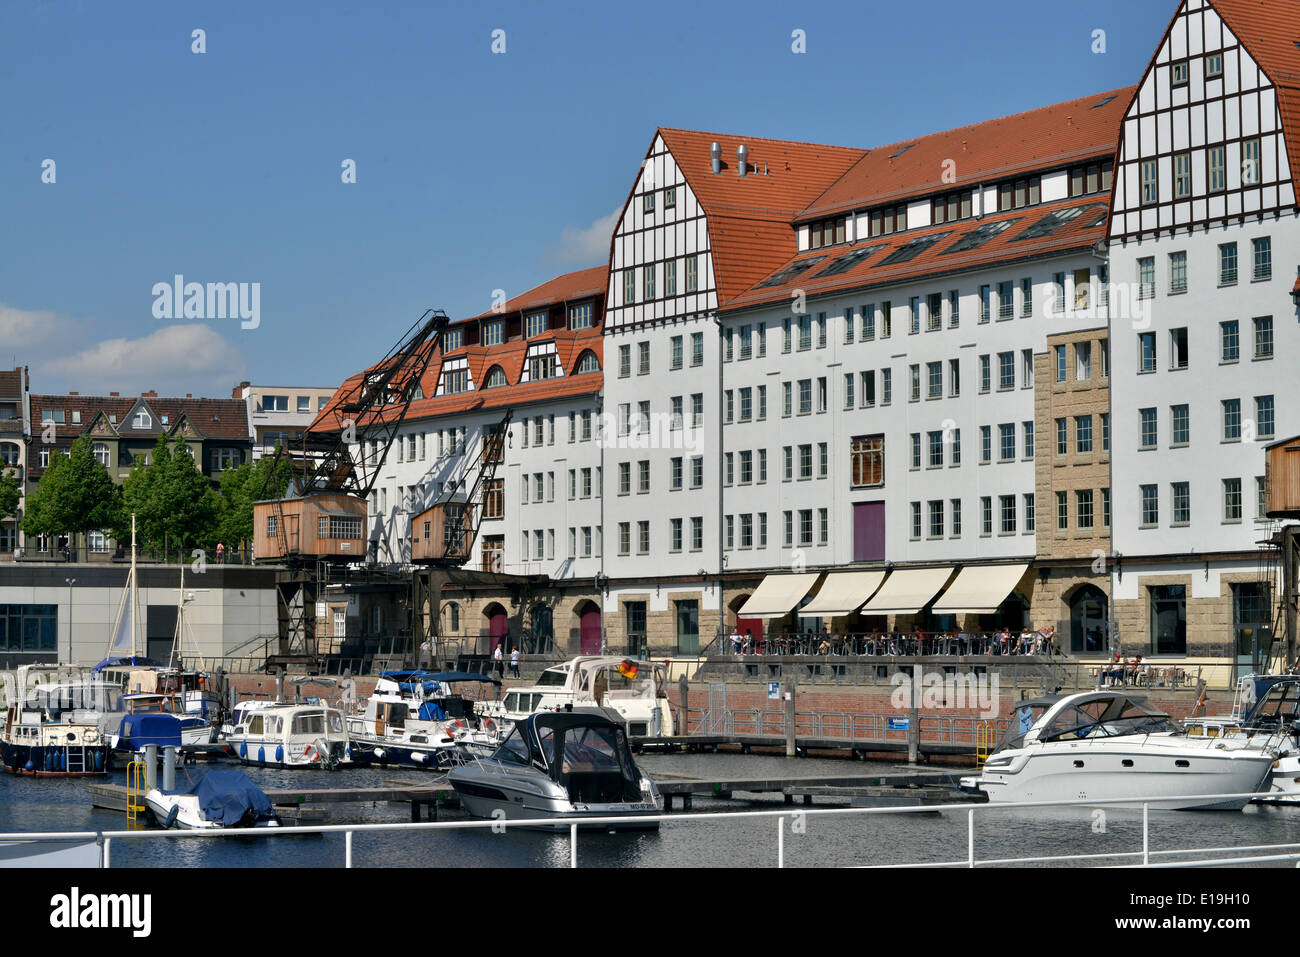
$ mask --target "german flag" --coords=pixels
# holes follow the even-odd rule
[[[638,672],[638,666],[630,660],[623,660],[617,667],[618,672],[624,677],[628,679],[636,679]]]

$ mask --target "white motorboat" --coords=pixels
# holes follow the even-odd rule
[[[211,829],[279,826],[279,819],[266,795],[241,772],[236,770],[215,770],[209,772],[187,791],[151,789],[145,795],[145,804],[157,823],[164,828]]]
[[[243,712],[240,721],[225,738],[230,750],[245,764],[283,768],[336,767],[354,762],[353,750],[341,711],[319,704],[292,704],[284,703],[249,709]]]
[[[1146,700],[1115,689],[1068,695],[1049,705],[1024,731],[1026,702],[1019,703],[1005,738],[987,760],[979,776],[961,779],[963,788],[985,792],[991,802],[1012,802],[1156,798],[1150,806],[1171,809],[1213,809],[1240,810],[1251,798],[1212,798],[1207,795],[1252,793],[1266,789],[1276,756],[1275,749],[1242,739],[1197,737],[1180,732],[1167,715],[1151,709]]]
[[[517,722],[493,755],[451,770],[447,779],[473,817],[537,821],[540,828],[567,828],[575,818],[657,815],[662,812],[662,801],[654,782],[642,773],[634,761],[622,725],[601,712],[580,710],[536,713]],[[658,829],[658,822],[630,821],[624,825],[591,825],[600,829]]]
[[[610,656],[579,656],[568,661],[544,670],[534,685],[509,689],[500,702],[485,703],[481,710],[501,722],[516,722],[534,713],[572,708],[604,708],[616,713],[625,724],[628,736],[636,738],[673,736],[675,730],[673,716],[668,700],[667,669],[663,664]]]
[[[432,769],[443,769],[464,763],[475,753],[489,753],[500,740],[496,720],[480,714],[481,703],[455,693],[455,685],[469,682],[499,684],[496,679],[485,675],[462,672],[389,671],[381,674],[361,714],[347,717],[348,729],[355,753],[372,762]]]
[[[1243,741],[1248,745],[1266,745],[1277,749],[1277,757],[1268,794],[1255,799],[1257,803],[1300,804],[1300,675],[1248,675],[1240,679],[1230,715],[1187,719],[1184,724],[1189,733]]]
[[[100,727],[108,716],[115,712],[120,691],[115,685],[82,676],[79,670],[52,665],[24,665],[16,670],[14,695],[9,703],[0,737],[0,761],[6,770],[19,775],[72,777],[102,775],[109,772],[109,748]]]

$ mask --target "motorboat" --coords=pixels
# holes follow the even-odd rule
[[[225,721],[221,724],[218,734],[220,740],[227,741],[230,735],[251,716],[252,712],[276,705],[277,701],[266,699],[248,699],[236,703]]]
[[[119,751],[135,752],[150,744],[161,746],[202,747],[213,743],[216,736],[216,728],[209,718],[186,712],[182,695],[178,692],[162,693],[133,692],[122,695],[120,699],[126,712],[121,718],[115,733],[109,735],[110,746]]]
[[[239,770],[211,770],[186,791],[151,788],[145,795],[144,802],[156,822],[164,828],[207,829],[277,827],[281,823],[267,796]]]
[[[347,717],[348,731],[355,751],[380,764],[439,769],[457,766],[476,754],[490,754],[499,742],[498,725],[494,718],[480,714],[481,703],[457,693],[455,685],[467,683],[499,683],[496,679],[486,675],[464,672],[390,671],[381,673],[360,714]]]
[[[80,678],[55,666],[24,665],[16,671],[16,692],[8,704],[3,730],[0,734],[0,760],[7,771],[22,775],[71,777],[104,775],[109,772],[110,758],[108,744],[101,730],[102,716],[117,709],[117,687],[98,680]]]
[[[570,711],[534,713],[516,722],[494,754],[451,770],[447,778],[467,811],[474,817],[537,821],[545,828],[565,827],[582,818],[656,815],[662,811],[662,801],[655,783],[636,766],[622,724],[599,711],[576,709]],[[591,825],[599,829],[658,829],[657,821],[629,821],[624,825]]]
[[[482,711],[500,722],[516,722],[536,712],[563,710],[567,708],[604,708],[616,713],[624,723],[628,735],[634,738],[673,736],[675,730],[672,711],[668,701],[667,669],[663,664],[610,656],[578,656],[564,663],[545,669],[532,686],[513,688],[506,692],[501,701],[485,704]]]
[[[1277,757],[1268,793],[1255,799],[1257,803],[1300,804],[1300,675],[1277,674],[1273,675],[1247,675],[1239,680],[1230,715],[1190,718],[1183,722],[1189,734],[1244,741],[1248,744],[1266,744],[1277,748]]]
[[[1033,720],[1033,702],[1019,702],[1005,736],[986,761],[980,775],[961,779],[963,789],[983,791],[991,802],[1014,802],[1156,798],[1149,805],[1160,808],[1241,810],[1250,800],[1249,796],[1225,799],[1206,796],[1222,794],[1249,794],[1266,789],[1278,753],[1265,742],[1188,735],[1141,697],[1113,689],[1067,695],[1045,707]],[[1025,731],[1026,710],[1032,722]]]
[[[335,709],[319,704],[278,703],[245,711],[241,720],[226,737],[227,748],[244,764],[283,768],[301,768],[320,767],[332,769],[344,764],[356,763],[354,749],[350,741],[342,713]]]

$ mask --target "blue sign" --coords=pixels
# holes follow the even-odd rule
[[[767,686],[767,696],[769,700],[780,700],[780,682],[769,682]]]
[[[910,725],[910,719],[906,718],[888,718],[888,730],[908,730]]]

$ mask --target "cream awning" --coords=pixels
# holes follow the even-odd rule
[[[816,581],[820,573],[776,574],[766,576],[759,586],[737,613],[737,618],[776,618],[785,616],[803,599]]]
[[[905,614],[919,612],[937,593],[951,574],[952,566],[932,568],[914,568],[893,571],[875,595],[861,610],[863,614],[885,614],[892,613]]]
[[[1011,565],[973,565],[964,567],[931,610],[936,614],[993,614],[1015,587],[1028,568],[1028,562]]]
[[[886,575],[883,571],[855,571],[828,574],[816,596],[800,610],[800,615],[843,616],[851,614],[873,595]]]

